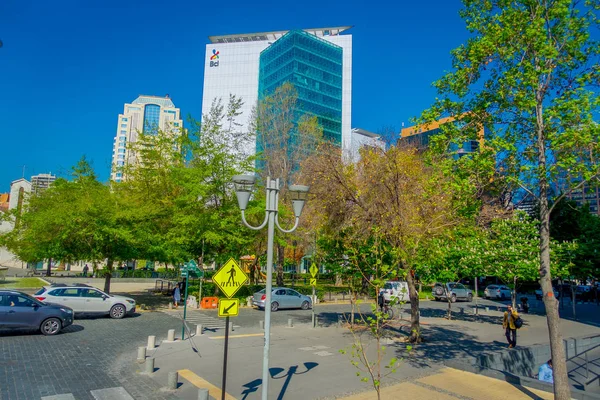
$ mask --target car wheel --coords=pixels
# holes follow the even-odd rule
[[[442,295],[444,290],[440,287],[436,287],[434,292],[435,292],[436,295]]]
[[[126,310],[124,306],[120,304],[118,304],[113,306],[110,310],[110,317],[116,319],[120,319],[124,317],[126,313]]]
[[[42,322],[40,329],[41,333],[48,336],[57,334],[61,329],[62,325],[61,321],[57,318],[49,318]]]
[[[273,311],[274,312],[278,310],[279,306],[280,305],[276,302],[272,302],[271,307],[271,311]]]
[[[473,296],[470,292],[467,297],[467,301],[470,302],[472,302],[473,298]]]
[[[456,302],[457,298],[455,294],[452,294],[451,298],[451,302],[454,303]]]
[[[308,310],[309,308],[309,303],[308,301],[304,301],[301,306],[302,309],[304,310]]]

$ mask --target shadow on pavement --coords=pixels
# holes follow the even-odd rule
[[[452,313],[452,320],[472,322],[486,323],[493,324],[497,324],[501,325],[503,320],[503,316],[497,316],[485,315],[481,313],[478,315],[473,314],[470,312],[466,312],[464,308],[454,309]],[[446,318],[447,314],[447,310],[437,309],[421,309],[421,317],[438,318]]]
[[[25,335],[30,336],[37,336],[44,337],[39,330],[32,329],[26,328],[28,329],[22,329],[19,328],[15,329],[0,329],[0,337],[23,336]],[[80,325],[71,325],[61,330],[61,331],[55,335],[63,335],[71,333],[75,333],[83,331],[84,327]]]
[[[294,365],[291,366],[286,369],[278,367],[272,367],[268,370],[273,380],[285,379],[282,387],[276,399],[280,400],[284,399],[285,394],[294,375],[301,375],[307,373],[318,366],[319,364],[315,362],[304,362],[302,366]],[[243,385],[246,389],[241,392],[242,397],[241,400],[246,400],[250,394],[258,391],[258,389],[262,384],[262,379],[256,379]]]

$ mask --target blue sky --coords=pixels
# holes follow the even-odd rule
[[[458,14],[461,4],[458,0],[436,0],[427,2],[347,1],[213,1],[106,0],[102,1],[68,0],[53,1],[35,0],[1,0],[0,5],[0,39],[4,44],[0,51],[0,192],[8,192],[11,181],[21,177],[24,164],[26,179],[33,174],[51,172],[64,177],[83,154],[90,160],[102,180],[108,180],[113,139],[119,113],[123,111],[123,104],[132,101],[140,94],[169,95],[186,116],[200,118],[204,67],[204,51],[209,35],[216,35],[293,29],[352,25],[353,45],[353,104],[352,125],[376,132],[384,126],[399,128],[430,105],[435,94],[430,84],[450,68],[450,51],[466,39],[467,33]]]

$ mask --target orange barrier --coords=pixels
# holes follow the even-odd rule
[[[201,307],[204,309],[216,309],[218,306],[218,298],[216,297],[203,297],[201,303]]]

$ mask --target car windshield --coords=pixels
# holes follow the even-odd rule
[[[458,284],[452,283],[448,283],[448,287],[451,289],[454,289],[457,285]]]
[[[492,290],[497,289],[497,286],[491,285],[487,287],[488,289]]]

